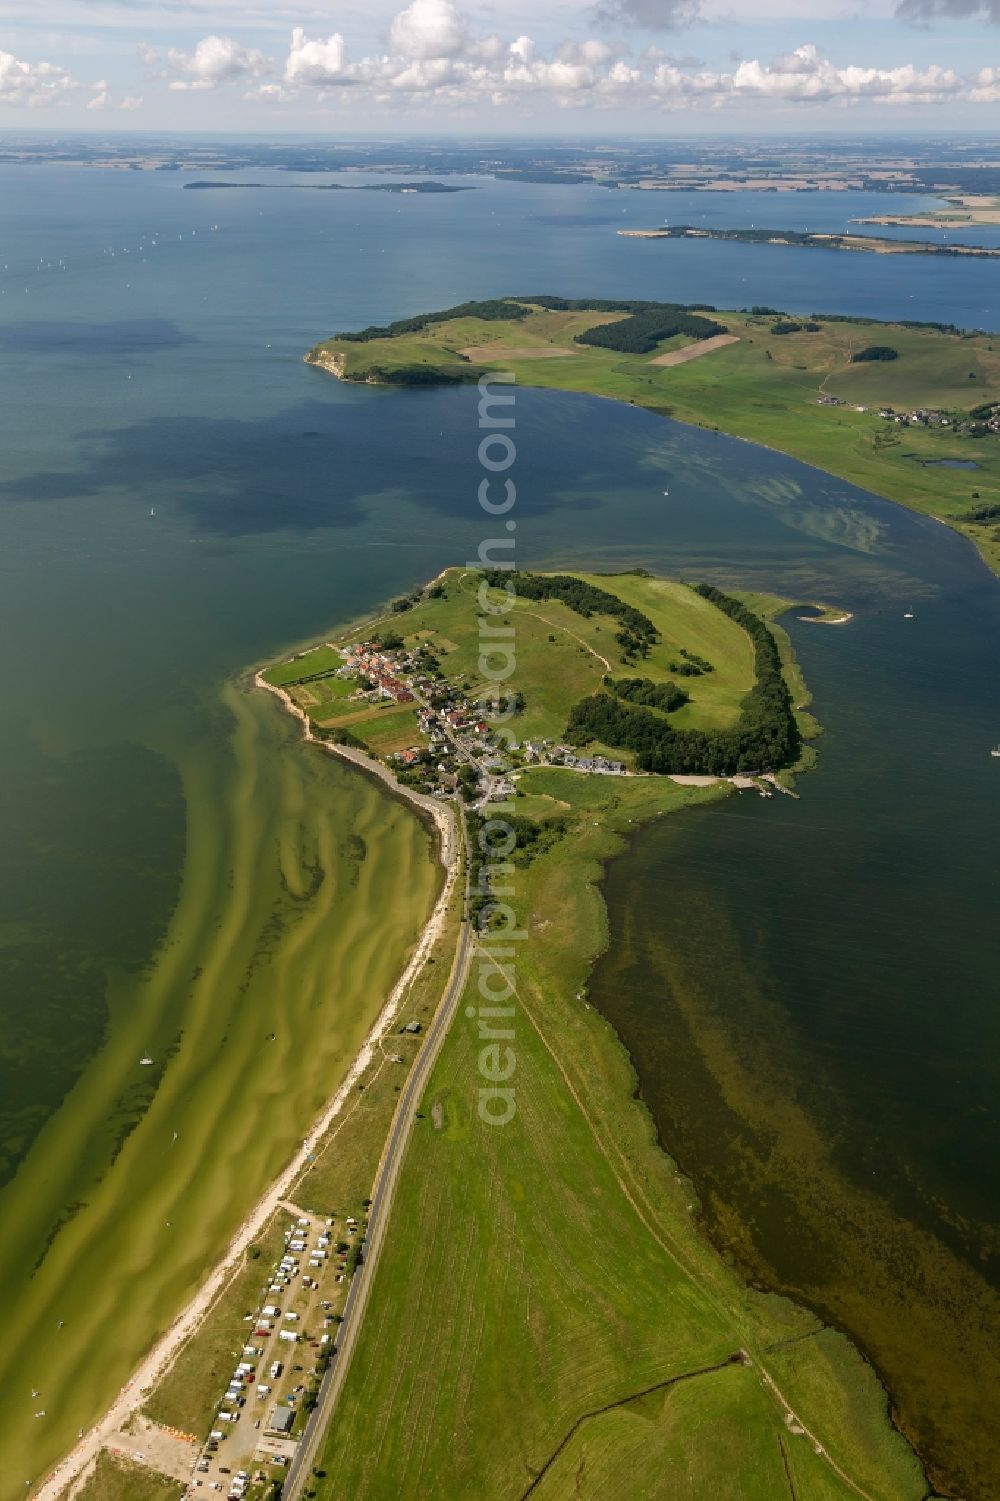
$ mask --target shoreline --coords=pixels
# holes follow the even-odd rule
[[[613,1020],[594,997],[593,984],[600,967],[613,950],[611,908],[607,890],[611,866],[629,857],[635,844],[662,818],[672,814],[655,813],[625,829],[612,830],[617,846],[598,857],[597,873],[587,878],[601,906],[601,936],[589,959],[581,999],[606,1025],[615,1046],[624,1058],[633,1085],[631,1100],[643,1114],[653,1146],[691,1193],[690,1220],[708,1254],[727,1266],[749,1292],[775,1297],[812,1315],[821,1326],[846,1341],[870,1370],[883,1396],[885,1420],[915,1454],[928,1484],[925,1501],[944,1501],[937,1496],[926,1459],[901,1421],[894,1394],[882,1370],[862,1339],[850,1328],[824,1308],[798,1293],[790,1292],[755,1275],[709,1227],[703,1208],[703,1195],[697,1175],[669,1142],[644,1091],[633,1052]],[[790,1400],[780,1390],[758,1355],[753,1362],[761,1380],[798,1424],[804,1422]],[[861,1484],[850,1477],[810,1432],[814,1448],[859,1497],[874,1501]],[[676,813],[708,813],[716,803],[713,798]]]
[[[420,815],[431,814],[438,836],[437,860],[446,872],[441,887],[421,934],[340,1084],[309,1127],[300,1147],[247,1213],[208,1275],[137,1366],[103,1415],[30,1492],[35,1501],[54,1501],[75,1495],[89,1477],[101,1453],[144,1404],[147,1397],[205,1321],[242,1263],[245,1253],[286,1199],[342,1110],[396,1016],[409,987],[439,936],[447,913],[459,867],[454,819],[447,805],[401,787],[388,770],[353,748],[316,740],[306,718],[283,690],[266,683],[258,670],[252,682],[282,700],[284,708],[303,723],[303,740],[320,745],[355,765],[357,770],[378,776],[389,792],[412,804]]]
[[[817,616],[803,615],[797,615],[797,619],[803,623],[819,625],[838,626],[850,623],[854,618],[854,612],[844,611],[837,615],[821,615]]]
[[[454,817],[447,802],[415,791],[402,785],[385,765],[358,748],[319,738],[314,734],[307,714],[292,699],[285,689],[267,682],[261,669],[254,674],[253,687],[267,691],[278,698],[286,711],[301,724],[303,742],[314,745],[351,763],[358,769],[379,779],[391,793],[412,805],[417,811],[429,816],[435,824],[439,838],[439,860],[448,873],[453,872],[457,846]]]

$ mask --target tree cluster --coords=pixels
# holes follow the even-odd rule
[[[702,340],[726,331],[719,322],[681,308],[667,305],[660,308],[635,313],[625,319],[586,330],[575,336],[575,342],[629,354],[643,354],[651,352],[661,341],[676,335],[683,335]]]
[[[898,351],[890,345],[871,345],[851,355],[851,363],[895,361],[899,356]]]
[[[514,837],[514,846],[509,854],[490,855],[488,838],[485,853],[480,840],[480,832],[491,817],[469,811],[466,815],[469,836],[471,897],[470,916],[474,926],[479,927],[481,910],[495,899],[490,867],[508,865],[524,868],[558,841],[566,831],[569,821],[563,817],[555,817],[538,822],[521,815],[503,814],[502,822]],[[500,888],[510,884],[498,870]]]
[[[365,367],[360,379],[367,383],[414,387],[453,385],[468,383],[478,379],[478,371],[470,364],[467,369],[460,366],[415,364],[403,366],[370,365]],[[351,381],[352,377],[349,371],[344,378]]]
[[[684,648],[679,648],[679,655],[685,660],[679,664],[671,664],[671,670],[675,671],[684,676],[696,676],[712,672],[714,669],[712,664],[705,658]]]
[[[666,713],[672,712],[690,701],[690,695],[672,681],[656,683],[649,679],[640,677],[617,679],[605,677],[604,682],[609,691],[622,700]]]

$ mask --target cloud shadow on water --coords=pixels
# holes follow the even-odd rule
[[[27,320],[0,325],[0,350],[11,353],[65,355],[89,358],[102,355],[117,357],[150,354],[173,349],[198,342],[194,335],[186,333],[170,320],[154,318],[139,318],[125,320],[94,322],[75,320]]]
[[[179,510],[199,533],[224,537],[354,526],[368,519],[372,497],[396,494],[438,518],[466,519],[478,515],[477,488],[479,482],[477,392],[464,390],[418,393],[351,393],[350,400],[304,402],[262,420],[168,416],[79,434],[79,467],[69,472],[42,471],[0,483],[0,501],[31,502],[86,500],[104,493],[134,495],[138,503]],[[530,459],[532,480],[519,509],[538,514],[567,504],[567,473],[552,429],[566,422],[565,398],[555,398],[560,414],[525,402],[518,411],[518,466]],[[608,456],[595,451],[585,454],[587,434],[581,424],[576,456],[581,469],[603,468]],[[571,504],[586,509],[597,501],[575,493]]]

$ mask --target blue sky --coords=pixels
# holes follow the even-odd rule
[[[994,132],[1000,115],[1000,0],[693,0],[556,0],[542,8],[519,0],[376,0],[275,0],[0,0],[0,126],[11,128],[190,129],[442,132],[697,133],[902,130]]]

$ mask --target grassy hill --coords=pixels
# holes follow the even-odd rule
[[[727,614],[723,596],[707,597],[692,585],[635,574],[503,575],[516,581],[515,601],[503,619],[516,638],[515,675],[503,690],[513,695],[516,709],[507,727],[514,746],[471,724],[490,718],[495,685],[485,677],[481,654],[479,591],[490,586],[479,571],[450,569],[429,587],[394,602],[388,613],[265,673],[309,716],[317,735],[363,747],[380,759],[408,753],[399,774],[420,791],[446,790],[463,763],[517,779],[525,762],[564,760],[582,750],[640,772],[731,774],[742,771],[793,770],[801,763],[801,739],[814,731],[807,716],[795,715],[787,699],[800,703],[802,686],[782,669],[783,632],[773,631],[780,655],[763,666],[754,630],[786,605],[779,600],[750,603],[755,614],[742,619]],[[356,647],[368,648],[385,642],[405,693],[399,702],[344,656]],[[442,714],[447,709],[467,717],[458,744],[441,740]],[[783,676],[789,688],[769,709],[765,679],[779,684]],[[646,638],[630,637],[623,624],[628,617]]]
[[[315,347],[306,358],[350,380],[407,384],[417,369],[421,380],[476,380],[485,369],[512,369],[519,383],[604,395],[770,446],[892,500],[948,521],[972,538],[995,570],[1000,572],[1000,531],[995,518],[980,522],[970,519],[982,507],[1000,502],[1000,432],[970,436],[953,425],[897,425],[878,416],[881,406],[905,413],[922,407],[957,416],[1000,398],[1000,341],[989,335],[855,319],[818,318],[819,330],[776,334],[777,315],[726,311],[709,315],[736,340],[683,363],[663,364],[663,356],[688,351],[697,341],[680,334],[663,341],[653,352],[630,354],[575,342],[585,329],[626,319],[626,311],[549,308],[522,301],[510,305],[516,316],[479,318],[467,313],[394,336],[327,340]],[[852,356],[874,344],[891,346],[899,356],[895,360],[856,363]],[[956,458],[976,469],[949,467]]]
[[[562,738],[571,708],[582,698],[598,690],[606,673],[620,678],[636,672],[658,683],[673,679],[684,650],[711,663],[713,671],[683,681],[692,699],[670,717],[679,728],[716,728],[735,721],[741,700],[754,682],[752,646],[744,631],[715,607],[679,582],[633,575],[575,575],[648,613],[661,637],[639,667],[626,665],[615,639],[616,622],[607,616],[582,617],[559,600],[518,599],[510,616],[517,639],[517,689],[524,697],[524,708],[515,721],[519,738]],[[385,725],[398,726],[399,736],[419,743],[412,706],[385,703],[361,705],[351,697],[357,683],[327,675],[344,664],[337,650],[325,646],[267,672],[268,680],[285,687],[321,728],[347,728],[379,753],[389,737]],[[466,686],[472,699],[488,687],[478,671],[480,645],[475,597],[481,575],[453,568],[445,575],[441,594],[424,594],[411,609],[391,617],[391,628],[410,647],[424,641],[434,652],[448,681]]]

